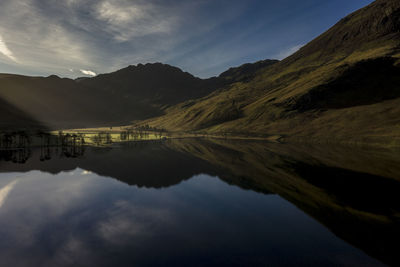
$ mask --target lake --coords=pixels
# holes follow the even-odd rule
[[[46,145],[0,150],[0,261],[2,266],[288,266],[372,266],[399,265],[400,215],[400,150],[332,145],[278,144],[255,141],[195,138],[191,139],[129,142],[97,146],[88,145],[63,147]]]

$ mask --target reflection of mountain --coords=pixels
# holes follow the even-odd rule
[[[389,151],[378,151],[373,154],[367,150],[351,148],[329,147],[305,147],[258,143],[218,141],[206,141],[173,142],[172,146],[177,150],[183,151],[208,161],[230,173],[237,180],[245,181],[259,190],[267,191],[278,194],[318,220],[329,228],[338,236],[386,263],[395,265],[399,263],[396,244],[400,237],[399,219],[400,215],[400,182],[399,178],[400,170],[400,158]],[[227,180],[232,184],[236,180]]]
[[[69,171],[79,168],[97,173],[102,176],[111,177],[119,180],[130,185],[135,185],[141,187],[147,187],[158,188],[172,186],[197,174],[204,173],[215,174],[215,168],[202,160],[171,149],[163,145],[159,142],[154,143],[148,142],[137,142],[139,143],[126,144],[120,148],[115,148],[87,147],[83,156],[77,157],[65,157],[64,153],[59,149],[51,148],[50,156],[49,160],[43,161],[38,160],[42,157],[43,149],[32,149],[30,157],[25,164],[16,164],[10,161],[0,161],[0,172],[12,172],[16,171],[23,172],[33,170],[38,170],[53,173],[58,173],[62,171]]]
[[[25,164],[17,164],[10,162],[0,162],[0,168],[2,172],[38,170],[54,173],[79,168],[94,172],[102,176],[109,176],[131,185],[158,188],[172,186],[201,173],[205,173],[218,176],[227,183],[258,192],[277,194],[286,199],[325,225],[341,238],[386,263],[395,265],[399,263],[395,243],[400,237],[399,223],[400,213],[400,179],[400,159],[395,152],[386,150],[374,151],[373,155],[368,149],[357,148],[310,146],[295,146],[257,142],[195,139],[187,140],[169,140],[165,142],[122,143],[120,147],[106,148],[87,147],[84,155],[77,158],[60,158],[53,149],[51,160],[39,161],[41,150],[32,149],[32,155]]]

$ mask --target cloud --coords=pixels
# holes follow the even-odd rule
[[[305,45],[304,44],[300,44],[300,45],[293,46],[287,49],[280,52],[276,57],[277,59],[281,60],[286,58],[290,56],[296,52],[301,48]]]
[[[80,72],[83,74],[90,76],[95,76],[98,75],[94,72],[90,70],[85,70],[81,69]]]
[[[2,36],[0,34],[0,53],[1,53],[7,57],[8,58],[15,62],[17,62],[17,60],[14,56],[13,54],[9,49],[6,44],[3,40]]]
[[[2,53],[6,54],[11,59],[18,59],[18,65],[22,72],[27,72],[34,75],[41,74],[39,75],[57,74],[63,76],[70,76],[74,75],[68,69],[70,68],[79,69],[80,66],[95,66],[100,63],[94,59],[94,54],[97,54],[97,47],[90,42],[87,35],[82,32],[72,28],[72,26],[63,20],[75,21],[77,7],[69,9],[62,5],[61,3],[53,5],[45,5],[43,1],[33,0],[23,0],[17,1],[5,0],[1,2],[0,17],[0,25]],[[4,43],[12,44],[12,53]]]
[[[255,1],[250,5],[248,1],[232,0],[191,0],[64,0],[60,1],[50,0],[1,0],[0,9],[0,71],[43,76],[54,74],[65,77],[75,78],[82,74],[80,69],[105,73],[140,63],[161,62],[177,66],[197,76],[206,77],[216,75],[230,67],[267,58],[284,58],[297,50],[300,46],[289,45],[305,43],[320,32],[322,26],[314,23],[319,17],[313,17],[312,24],[301,12],[304,8],[304,4],[293,0],[293,8],[289,9],[275,1]],[[334,5],[321,2],[321,6]],[[334,6],[342,6],[338,2]],[[328,22],[324,27],[332,25]],[[311,11],[317,14],[324,13]]]
[[[129,6],[125,7],[106,1],[100,3],[97,9],[98,14],[99,18],[107,21],[113,24],[129,23],[136,20],[141,19],[145,16],[145,12],[141,7],[137,6]]]
[[[151,3],[151,1],[143,2],[130,2],[122,0],[108,0],[102,1],[95,7],[96,18],[101,22],[106,23],[104,28],[116,41],[123,42],[128,41],[135,37],[147,36],[147,35],[167,33],[171,32],[174,27],[176,20],[175,14],[170,14],[167,8],[157,5]]]
[[[75,78],[82,73],[91,76],[95,75],[94,71],[104,73],[113,71],[134,64],[152,62],[161,62],[178,66],[190,71],[196,71],[199,58],[216,58],[212,55],[220,55],[219,51],[203,48],[204,44],[213,43],[218,44],[219,32],[210,33],[226,22],[234,20],[242,9],[235,3],[224,8],[224,13],[217,16],[209,14],[209,10],[217,11],[221,4],[210,0],[196,1],[173,0],[169,1],[147,0],[74,0],[52,1],[51,5],[41,0],[2,0],[0,12],[0,30],[1,36],[9,46],[4,46],[1,54],[7,54],[11,62],[0,63],[0,70],[7,72],[14,72],[30,75],[41,75],[45,76],[53,74],[61,76]],[[12,64],[9,56],[17,58],[19,65]],[[205,67],[210,63],[202,61]]]

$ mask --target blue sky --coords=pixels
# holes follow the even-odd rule
[[[230,67],[263,59],[281,59],[289,55],[325,31],[346,15],[372,2],[371,0],[334,0],[330,1],[312,0],[245,0],[81,0],[0,0],[0,72],[47,76],[51,74],[72,78],[110,72],[131,65],[150,62],[160,62],[177,66],[199,77],[216,76]]]

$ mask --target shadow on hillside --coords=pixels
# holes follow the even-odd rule
[[[302,112],[314,109],[335,109],[346,108],[363,105],[369,105],[400,97],[400,67],[396,65],[397,59],[390,57],[379,58],[361,61],[351,66],[347,65],[338,68],[337,71],[340,75],[325,84],[318,86],[299,98],[291,108]]]

